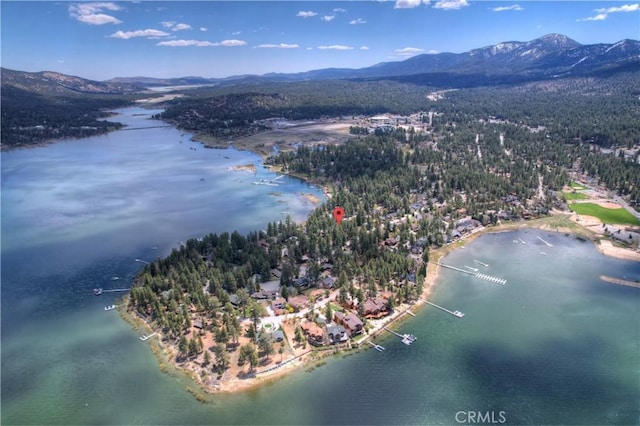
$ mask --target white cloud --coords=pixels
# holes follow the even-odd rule
[[[343,13],[347,12],[347,10],[343,8],[334,8],[332,11],[335,13]]]
[[[367,46],[362,46],[361,45],[360,50],[369,50],[369,47]]]
[[[431,2],[428,0],[396,0],[395,6],[394,7],[395,9],[408,8],[414,8],[419,6],[422,4],[428,5]]]
[[[353,25],[366,24],[366,20],[365,20],[361,18],[357,18],[357,19],[350,21],[349,24]]]
[[[215,46],[215,44],[211,42],[207,41],[189,40],[171,40],[169,41],[164,41],[157,43],[157,46],[181,47],[190,47],[188,46],[204,47]]]
[[[215,46],[234,47],[246,45],[247,44],[245,41],[241,40],[233,39],[229,39],[231,40],[222,40],[224,41],[214,43],[214,47]]]
[[[188,24],[182,23],[178,23],[174,21],[162,21],[161,23],[164,28],[167,28],[172,30],[173,31],[178,31],[192,29],[192,27]]]
[[[604,20],[607,18],[607,14],[603,13],[601,13],[591,17],[589,17],[581,19],[577,19],[578,22],[583,21],[599,21]]]
[[[395,57],[400,57],[407,58],[424,52],[424,50],[419,48],[411,47],[404,47],[406,48],[397,49],[393,52]]]
[[[299,48],[299,44],[289,44],[281,43],[279,44],[263,44],[255,46],[253,47],[256,48],[273,48],[288,49],[292,49]]]
[[[628,12],[632,12],[640,10],[640,4],[628,4],[630,5],[625,5],[618,7],[612,7],[605,9],[596,9],[595,11],[599,13],[609,13]]]
[[[335,17],[335,15],[326,15],[322,17],[321,16],[321,20],[327,22],[332,21]]]
[[[69,5],[69,12],[70,16],[81,22],[93,25],[101,25],[110,23],[113,24],[119,24],[123,22],[113,16],[102,13],[104,10],[113,11],[117,11],[121,10],[121,7],[114,3],[110,2],[94,2],[96,3],[75,4]]]
[[[182,23],[179,23],[172,28],[172,31],[178,31],[192,29],[192,28],[190,25]]]
[[[205,32],[209,30],[205,27],[200,27],[200,31]]]
[[[614,13],[618,13],[635,12],[640,10],[640,4],[636,3],[637,4],[630,4],[614,7],[594,9],[597,14],[595,16],[579,19],[577,19],[578,22],[583,21],[601,21],[607,19],[609,14]]]
[[[317,15],[317,12],[309,11],[299,11],[296,16],[305,18],[312,17]]]
[[[323,50],[351,50],[354,48],[349,46],[343,45],[321,45],[323,46],[318,46],[318,49]]]
[[[241,46],[246,44],[246,42],[241,40],[226,40],[219,42],[214,42],[194,40],[171,40],[169,41],[164,41],[157,43],[157,46],[182,47],[188,47],[192,46],[199,47],[218,47],[216,46],[230,47]]]
[[[138,37],[146,37],[150,38],[155,37],[165,37],[170,35],[163,31],[152,29],[146,29],[144,30],[128,31],[126,32],[122,31],[118,31],[114,33],[109,36],[110,38],[127,39]]]
[[[524,9],[519,5],[517,4],[513,4],[515,5],[507,6],[501,6],[492,8],[491,10],[495,12],[510,11],[520,11]]]
[[[439,0],[434,6],[435,9],[452,10],[460,9],[463,7],[469,6],[468,1],[466,0]]]

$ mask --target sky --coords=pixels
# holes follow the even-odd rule
[[[143,76],[161,78],[192,76],[219,78],[233,75],[300,72],[324,68],[361,68],[384,62],[403,60],[415,55],[448,52],[458,53],[507,41],[529,41],[550,33],[563,34],[582,44],[613,43],[626,38],[640,39],[640,4],[628,1],[534,1],[413,0],[317,2],[307,1],[135,1],[125,2],[11,1],[1,0],[0,57],[2,67],[29,72],[54,71],[100,81],[118,77]]]

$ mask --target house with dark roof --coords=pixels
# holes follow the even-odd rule
[[[352,313],[347,314],[338,311],[334,313],[334,318],[337,323],[344,326],[350,337],[353,337],[363,332],[364,325],[362,321],[359,317]]]

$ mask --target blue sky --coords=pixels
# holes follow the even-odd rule
[[[3,67],[32,72],[50,70],[97,80],[128,76],[170,77],[193,76],[214,77],[275,72],[297,72],[330,67],[361,68],[381,62],[402,60],[417,54],[444,52],[458,53],[506,41],[528,41],[549,33],[563,34],[583,44],[613,43],[626,38],[640,39],[640,8],[638,3],[606,1],[511,1],[425,0],[314,2],[275,1],[107,2],[58,2],[6,1],[0,1],[1,22],[1,62]]]

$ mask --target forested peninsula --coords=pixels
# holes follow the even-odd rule
[[[544,226],[573,229],[570,208],[582,183],[598,194],[613,193],[630,202],[638,198],[640,171],[637,163],[639,130],[628,121],[638,102],[624,94],[624,83],[638,76],[624,76],[617,80],[603,80],[592,86],[584,79],[500,89],[495,88],[423,93],[422,107],[405,114],[385,108],[385,116],[351,115],[350,137],[344,143],[305,143],[265,157],[265,164],[278,172],[299,176],[325,188],[331,199],[315,209],[304,223],[283,222],[266,224],[265,230],[242,235],[232,230],[187,241],[166,258],[153,261],[139,273],[125,307],[135,322],[158,334],[157,357],[177,363],[208,391],[235,391],[292,366],[358,347],[386,324],[426,298],[437,271],[432,262],[445,251],[489,228],[544,218]],[[275,113],[256,99],[287,99],[287,95],[252,93],[229,102],[229,93],[176,101],[162,114],[182,128],[195,131],[194,117],[209,117],[214,129],[202,131],[214,137],[231,134],[255,133],[254,109],[267,108],[259,118]],[[338,204],[347,214],[339,226],[330,212]],[[326,119],[329,109],[321,108],[309,117]],[[622,242],[637,250],[634,238]],[[637,222],[624,232],[638,233]]]

